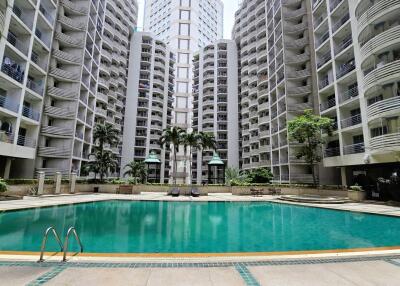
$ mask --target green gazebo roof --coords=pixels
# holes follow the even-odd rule
[[[146,158],[144,162],[147,164],[161,164],[161,162],[158,158],[156,153],[153,151],[151,151],[147,158]]]
[[[224,165],[224,163],[221,159],[217,153],[214,153],[213,158],[209,161],[208,165]]]

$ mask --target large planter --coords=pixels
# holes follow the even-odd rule
[[[360,202],[366,200],[367,195],[365,191],[359,191],[349,190],[348,193],[348,197],[350,200]]]

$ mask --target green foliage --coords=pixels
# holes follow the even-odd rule
[[[164,145],[168,145],[173,144],[174,148],[173,157],[174,157],[173,172],[174,175],[175,174],[177,170],[177,162],[176,158],[179,147],[182,142],[182,137],[184,132],[185,132],[182,128],[178,127],[171,127],[173,128],[168,128],[163,130],[163,134],[160,138],[159,143],[162,148]],[[173,180],[175,185],[176,183],[176,177],[177,176],[173,175]]]
[[[6,192],[7,190],[7,184],[4,180],[0,178],[0,193]]]
[[[324,141],[321,135],[323,130],[327,131],[328,135],[331,135],[332,131],[332,119],[325,117],[318,116],[313,114],[312,110],[306,110],[303,115],[299,116],[288,122],[288,127],[289,139],[304,144],[299,149],[296,155],[297,159],[303,158],[310,167],[312,171],[314,185],[317,184],[315,173],[315,164],[321,161],[322,158],[320,150]]]
[[[247,175],[250,183],[270,183],[273,177],[273,175],[270,170],[269,168],[256,168],[258,169],[251,170]]]
[[[231,167],[227,167],[225,171],[225,181],[228,186],[241,186],[246,185],[250,183],[248,178],[247,173],[243,172],[242,173],[239,169]]]
[[[199,144],[201,148],[201,149],[205,150],[206,149],[210,149],[216,151],[217,149],[217,144],[213,133],[207,132],[200,132],[198,133],[199,139]]]
[[[108,150],[104,150],[105,144],[109,144],[111,146],[117,146],[119,143],[119,136],[118,138],[119,131],[110,124],[106,123],[107,124],[99,124],[95,126],[93,134],[94,143],[97,144],[93,148],[91,155],[90,154],[91,160],[84,167],[83,172],[87,173],[91,172],[95,174],[95,180],[98,173],[100,176],[100,181],[104,181],[104,177],[107,176],[109,171],[114,172],[118,167],[118,159],[115,154]]]
[[[143,183],[145,182],[147,176],[147,172],[145,164],[143,161],[133,161],[129,163],[123,167],[128,170],[124,172],[124,176],[128,176],[131,177],[130,180],[133,184],[137,184],[138,182]]]

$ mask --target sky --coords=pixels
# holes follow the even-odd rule
[[[241,0],[222,0],[224,3],[224,38],[226,39],[230,39],[231,35],[231,31],[234,23],[234,15],[239,6],[239,1]],[[139,6],[139,10],[138,27],[142,28],[143,24],[143,14],[144,4],[145,0],[138,0]]]

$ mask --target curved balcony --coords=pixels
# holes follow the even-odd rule
[[[371,6],[367,9],[360,10],[360,5],[364,1],[359,1],[356,13],[358,21],[358,31],[362,32],[368,25],[377,19],[382,17],[386,14],[396,9],[400,9],[400,0],[378,0]]]
[[[53,49],[52,53],[53,57],[57,58],[58,60],[70,63],[79,64],[82,62],[82,58],[71,54],[57,49]]]
[[[60,80],[75,81],[79,81],[80,78],[79,73],[72,72],[63,70],[55,67],[51,67],[49,73],[52,76],[59,79]]]
[[[293,96],[302,96],[302,95],[311,93],[311,86],[307,85],[308,86],[294,87],[288,87],[287,94]]]
[[[310,60],[310,53],[307,51],[302,54],[293,56],[288,56],[285,58],[285,62],[291,64],[295,64],[302,63],[306,62]]]
[[[368,41],[362,46],[361,51],[362,62],[363,62],[369,57],[372,55],[377,54],[378,51],[392,45],[397,42],[400,42],[400,25],[392,28],[386,31],[375,36]]]
[[[284,9],[287,10],[283,12],[284,17],[287,19],[289,19],[299,17],[305,15],[307,13],[306,8],[307,7],[301,7],[300,9],[294,10],[290,10]]]
[[[67,0],[59,0],[59,4],[65,8],[63,9],[69,10],[67,11],[75,13],[78,14],[85,15],[89,12],[88,11],[87,7],[83,7],[78,5],[78,4],[71,2],[73,1]]]
[[[370,146],[369,146],[371,150],[376,151],[383,149],[390,149],[395,147],[400,148],[400,133],[390,133],[392,134],[387,134],[371,138],[370,141]]]
[[[72,19],[63,15],[59,15],[58,17],[58,21],[62,24],[74,30],[78,30],[83,31],[86,29],[86,26],[84,22],[78,21],[76,19]]]
[[[49,96],[63,100],[68,100],[73,101],[71,100],[76,100],[77,98],[78,97],[76,92],[70,90],[58,88],[56,87],[48,87],[47,92],[47,93]]]
[[[69,158],[70,152],[71,154],[71,149],[66,147],[49,147],[39,146],[38,149],[38,156],[44,157],[61,158]]]
[[[55,39],[67,45],[74,47],[83,48],[84,44],[82,37],[72,37],[63,33],[59,32],[55,32]]]
[[[69,119],[74,119],[75,117],[75,112],[72,111],[66,108],[61,108],[48,105],[45,105],[44,108],[44,113],[49,116],[54,118]]]
[[[70,128],[61,127],[53,126],[42,126],[41,133],[50,137],[72,137],[73,135],[73,130]]]
[[[366,94],[372,87],[376,86],[380,86],[386,83],[396,80],[400,77],[400,60],[397,60],[375,69],[369,73],[364,77],[364,90]]]
[[[400,96],[395,96],[397,97],[393,97],[383,100],[379,101],[367,107],[367,114],[368,120],[372,120],[377,117],[381,118],[386,113],[395,112],[393,113],[399,114],[400,112]]]

